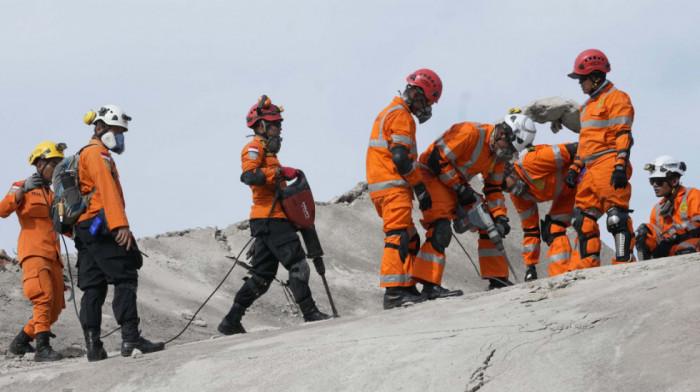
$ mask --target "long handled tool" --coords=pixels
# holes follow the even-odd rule
[[[303,172],[299,170],[297,178],[292,184],[282,188],[279,180],[276,185],[277,189],[276,195],[280,198],[282,207],[290,223],[294,227],[299,230],[302,235],[307,253],[307,258],[312,259],[317,273],[321,276],[333,313],[333,317],[339,317],[325,276],[325,266],[323,260],[323,251],[314,225],[315,215],[315,204],[310,187]]]
[[[506,253],[502,238],[495,226],[494,220],[486,209],[481,198],[482,197],[477,197],[477,201],[474,207],[486,229],[488,236],[492,242],[501,253],[506,261],[515,281],[518,282],[517,276]]]
[[[328,283],[325,276],[325,266],[322,257],[319,256],[313,259],[313,262],[316,270],[321,277],[327,294],[334,317],[339,317],[338,313],[333,300],[329,287]]]

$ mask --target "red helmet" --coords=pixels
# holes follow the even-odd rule
[[[408,84],[414,86],[421,87],[427,99],[432,103],[437,103],[442,93],[442,82],[438,75],[433,71],[429,69],[419,69],[408,76],[407,79]]]
[[[577,79],[582,75],[587,75],[596,70],[608,73],[611,69],[607,56],[602,51],[595,49],[589,49],[580,53],[575,60],[573,72],[567,75],[571,78]]]
[[[257,121],[261,119],[269,121],[277,121],[275,120],[283,121],[281,114],[284,110],[282,107],[271,104],[271,100],[266,95],[262,95],[259,99],[257,104],[256,104],[250,109],[246,118],[247,126],[252,129]]]

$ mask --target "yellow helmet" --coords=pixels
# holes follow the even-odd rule
[[[38,159],[64,158],[63,152],[68,146],[64,143],[43,142],[37,145],[29,157],[29,164],[34,165]]]

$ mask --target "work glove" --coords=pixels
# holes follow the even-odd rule
[[[628,185],[628,181],[626,171],[624,165],[615,165],[615,167],[611,177],[610,184],[614,186],[614,189],[624,189]]]
[[[44,182],[39,173],[34,173],[32,176],[28,177],[20,188],[23,193],[26,193],[34,189],[38,189],[43,188]]]
[[[569,188],[574,189],[576,186],[576,184],[579,174],[576,170],[572,169],[569,169],[569,170],[563,180],[563,181]]]
[[[413,187],[419,203],[419,207],[421,211],[426,211],[432,207],[432,200],[425,186],[421,181]]]
[[[461,184],[457,190],[457,195],[460,205],[465,206],[469,205],[476,202],[477,198],[475,192],[469,185]]]
[[[298,175],[298,170],[290,167],[286,167],[282,166],[280,168],[280,173],[283,178],[290,180],[295,179]]]
[[[501,215],[496,217],[495,216],[494,222],[496,229],[499,233],[499,235],[503,238],[510,233],[510,225],[508,224],[509,220],[505,215]]]

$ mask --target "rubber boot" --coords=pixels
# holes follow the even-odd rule
[[[531,264],[533,265],[528,265],[526,271],[524,280],[527,282],[532,281],[538,279],[538,278],[537,272],[535,264]]]
[[[246,310],[246,308],[239,304],[234,302],[229,312],[222,320],[217,329],[221,333],[225,335],[231,335],[236,334],[247,333],[241,323],[241,320]]]
[[[121,355],[125,357],[131,356],[135,348],[144,353],[150,353],[160,351],[164,349],[165,345],[163,342],[152,342],[142,337],[138,328],[139,318],[125,322],[122,326],[122,336]]]
[[[313,297],[309,297],[299,303],[299,306],[302,312],[305,322],[309,322],[325,320],[330,318],[330,316],[318,310],[312,298]]]
[[[9,347],[9,351],[13,354],[18,355],[23,355],[27,353],[32,353],[36,350],[29,343],[34,340],[25,333],[23,328],[18,335],[13,339]]]
[[[53,350],[49,343],[51,333],[47,331],[36,333],[36,351],[34,359],[37,362],[44,362],[57,361],[63,359],[63,355]]]
[[[417,295],[411,292],[411,288],[397,287],[387,287],[385,293],[383,303],[384,310],[425,301],[425,297],[421,295]]]
[[[98,328],[96,329],[92,329],[84,330],[84,335],[86,344],[87,352],[87,358],[89,362],[99,361],[107,358],[108,356],[103,346],[103,343],[100,339],[100,329]]]
[[[423,285],[422,296],[429,300],[433,300],[439,298],[455,297],[463,295],[463,290],[450,290],[442,287],[442,286],[429,282],[425,282]]]
[[[496,278],[488,278],[489,282],[490,282],[488,287],[487,290],[491,290],[498,289],[514,285],[511,281],[509,281],[507,277],[498,277]]]

